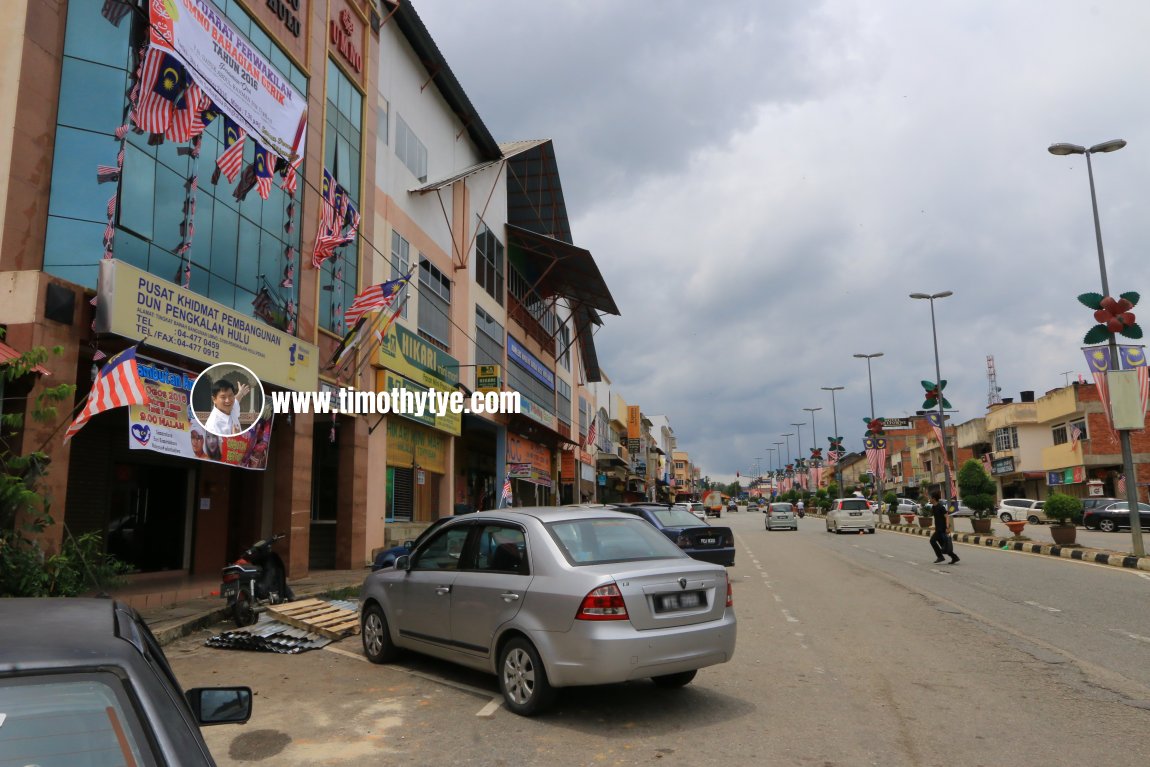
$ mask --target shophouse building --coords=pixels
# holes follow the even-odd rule
[[[1017,403],[1011,398],[1004,398],[1002,402],[991,405],[985,417],[986,429],[993,448],[989,456],[990,473],[998,488],[998,498],[1020,498],[1043,499],[1048,495],[1047,477],[1043,469],[1043,450],[1052,445],[1051,429],[1040,423],[1033,391],[1023,391]]]

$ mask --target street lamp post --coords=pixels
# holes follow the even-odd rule
[[[933,294],[919,293],[909,294],[912,299],[930,300],[930,304],[936,373],[936,385],[940,387],[937,398],[939,425],[939,432],[941,441],[940,448],[944,472],[944,494],[947,499],[947,508],[954,512],[958,509],[951,479],[951,468],[947,458],[946,427],[944,405],[944,400],[941,390],[942,382],[940,368],[934,305],[934,300],[952,296],[953,292],[948,290]]]
[[[812,450],[817,449],[817,435],[815,423],[815,412],[821,410],[821,407],[816,407],[812,408],[803,408],[803,410],[811,413],[812,439]]]
[[[785,465],[784,463],[784,469],[787,464],[791,463],[791,457],[789,441],[789,437],[795,435],[792,433],[785,434],[779,434],[786,439],[787,455],[787,460]]]
[[[1097,144],[1089,148],[1067,143],[1052,144],[1048,150],[1051,154],[1062,156],[1073,154],[1083,154],[1086,158],[1099,265],[1103,296],[1110,295],[1091,160],[1091,154],[1113,152],[1127,145],[1121,138]],[[1126,481],[1128,507],[1131,511],[1130,515],[1133,549],[1133,555],[1140,557],[1145,555],[1138,502],[1137,483],[1134,466],[1129,430],[1118,430],[1123,460],[1123,469]],[[1119,362],[1117,342],[1112,333],[1109,340],[1110,362],[1109,370],[1119,370]]]
[[[873,393],[873,382],[871,368],[871,359],[883,356],[882,352],[878,353],[868,354],[855,353],[854,358],[866,359],[868,374],[868,386],[870,401],[870,415],[872,422],[875,418],[874,402]],[[876,472],[875,480],[876,496],[876,500],[879,505],[879,510],[882,511],[883,497],[883,476],[885,473],[885,466],[882,466],[882,472]]]
[[[791,425],[796,428],[797,443],[796,452],[796,460],[799,460],[803,458],[801,447],[801,428],[806,424],[802,423],[792,423]],[[795,475],[799,475],[797,471]]]
[[[842,385],[832,387],[821,387],[822,389],[830,392],[832,397],[832,410],[834,433],[835,438],[839,437],[837,425],[837,411],[835,403],[835,392],[844,389]],[[841,473],[839,466],[838,459],[842,456],[835,456],[834,460],[835,474],[835,481],[840,495],[842,494]]]

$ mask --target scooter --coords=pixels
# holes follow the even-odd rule
[[[294,595],[286,581],[286,569],[281,558],[272,548],[273,544],[287,536],[280,534],[257,542],[243,552],[240,558],[222,569],[221,597],[227,600],[227,610],[238,628],[253,624],[258,620],[259,613],[264,611],[269,604],[278,604],[294,600]]]

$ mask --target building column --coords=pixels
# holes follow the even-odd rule
[[[366,534],[368,437],[367,417],[341,417],[338,432],[340,462],[338,477],[339,486],[337,516],[335,564],[337,569],[356,569],[364,566],[365,560],[362,549]]]
[[[312,413],[292,414],[290,424],[286,416],[278,419],[272,438],[272,457],[276,464],[273,518],[273,530],[287,532],[285,562],[289,578],[296,579],[306,577],[309,572],[309,556],[312,483],[312,460],[314,417]]]

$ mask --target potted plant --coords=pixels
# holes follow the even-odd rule
[[[1062,546],[1075,544],[1077,528],[1073,520],[1081,516],[1083,508],[1081,500],[1075,497],[1060,493],[1053,493],[1043,504],[1043,512],[1049,519],[1057,521],[1057,524],[1052,524],[1049,528],[1052,538],[1055,544]]]
[[[957,483],[962,503],[972,510],[971,522],[973,531],[980,534],[988,534],[992,532],[992,514],[995,504],[996,486],[979,460],[971,459],[964,463],[958,472]]]
[[[898,499],[895,493],[889,492],[884,495],[884,500],[887,510],[887,517],[890,524],[897,524],[899,520],[898,505]]]

